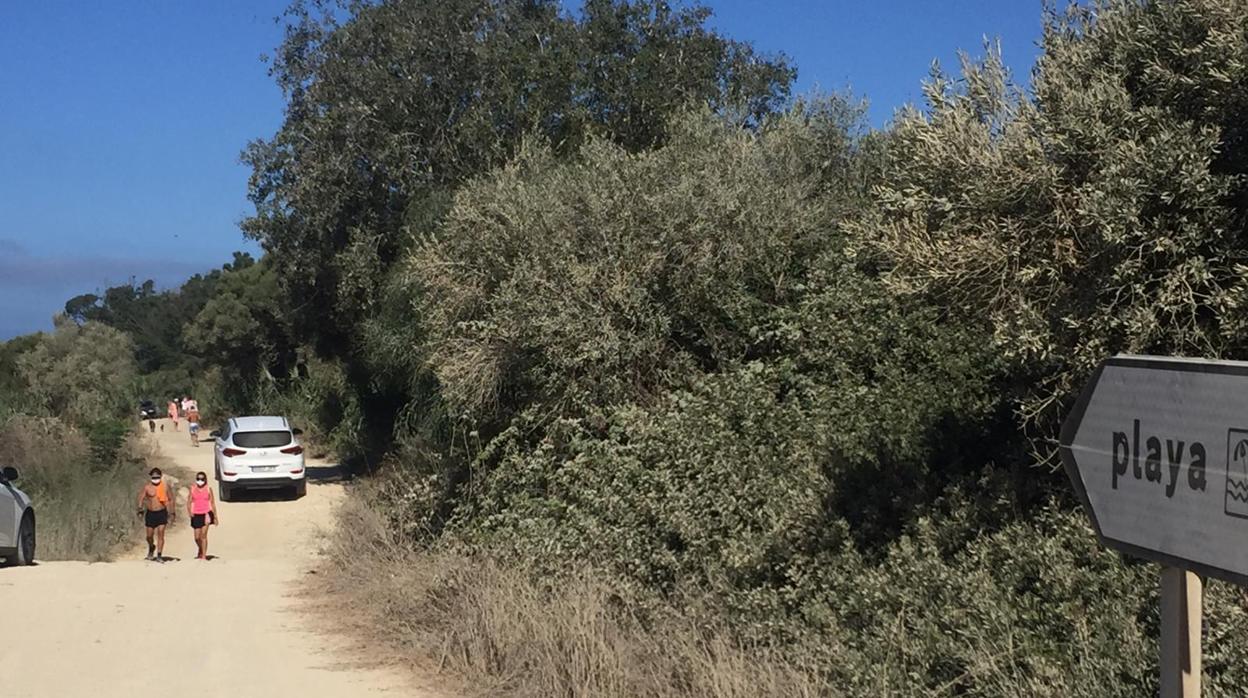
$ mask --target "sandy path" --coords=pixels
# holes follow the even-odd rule
[[[312,565],[318,527],[328,525],[333,505],[344,495],[341,484],[310,482],[306,498],[286,502],[281,495],[248,496],[245,502],[219,503],[222,524],[210,531],[210,553],[221,557],[208,562],[193,560],[195,548],[184,514],[169,533],[164,555],[182,559],[162,564],[142,561],[143,550],[112,563],[49,562],[32,567],[0,569],[0,694],[6,698],[83,697],[102,698],[173,692],[194,696],[334,698],[356,696],[433,696],[413,688],[409,678],[383,669],[361,667],[345,658],[343,640],[310,631],[311,620],[294,597]],[[161,457],[187,470],[212,472],[212,446],[191,447],[184,432],[174,433],[168,428],[155,436]],[[309,475],[333,473],[309,463]]]

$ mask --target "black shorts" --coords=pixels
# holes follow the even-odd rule
[[[210,520],[210,514],[200,514],[198,515],[192,515],[190,519],[191,525],[193,529],[197,529],[205,527]]]
[[[160,510],[156,511],[148,510],[145,514],[145,526],[148,528],[155,528],[167,525],[168,521],[168,510]]]

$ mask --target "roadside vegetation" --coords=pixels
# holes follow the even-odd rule
[[[18,486],[34,498],[38,519],[38,560],[102,560],[133,540],[139,531],[132,500],[145,457],[133,436],[136,410],[133,389],[136,371],[131,340],[119,330],[97,323],[78,324],[61,317],[54,332],[15,339],[0,346],[0,375],[7,376],[0,385],[0,464],[18,466],[21,476]]]
[[[208,413],[280,411],[296,419],[364,478],[344,512],[325,582],[351,610],[356,630],[466,678],[482,695],[557,696],[1139,696],[1157,692],[1157,568],[1101,549],[1054,461],[1055,429],[1095,364],[1115,352],[1248,358],[1248,121],[1248,4],[1241,0],[1103,0],[1044,11],[1043,53],[1025,90],[992,46],[927,80],[924,104],[900,111],[885,129],[868,128],[857,100],[843,95],[792,96],[793,65],[709,30],[706,9],[645,0],[588,0],[573,14],[552,0],[351,3],[327,15],[295,2],[270,70],[288,99],[281,130],[246,147],[256,214],[243,227],[264,249],[169,292],[132,284],[71,300],[67,317],[124,331],[149,398],[193,390]],[[1239,695],[1248,680],[1248,604],[1238,588],[1207,584],[1204,684],[1209,695]],[[25,338],[11,351],[36,356]]]

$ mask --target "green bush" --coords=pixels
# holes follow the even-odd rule
[[[95,465],[107,469],[117,462],[120,453],[128,437],[132,435],[135,422],[130,420],[112,418],[96,420],[82,426],[82,431],[87,439],[90,446],[91,462]]]
[[[1029,98],[1010,79],[995,51],[982,64],[965,61],[959,81],[938,74],[927,87],[929,108],[902,114],[890,132],[891,156],[873,207],[852,227],[858,236],[879,246],[896,290],[920,294],[938,306],[979,313],[992,324],[995,347],[1013,363],[1023,417],[1037,430],[1036,450],[1050,457],[1057,424],[1084,380],[1101,360],[1115,351],[1234,358],[1248,351],[1244,304],[1248,289],[1242,251],[1248,165],[1245,143],[1248,7],[1240,0],[1114,1],[1070,8],[1049,18]]]
[[[573,161],[561,162],[546,148],[531,145],[513,163],[459,191],[444,224],[407,262],[405,279],[427,330],[428,355],[443,395],[453,408],[484,421],[534,404],[554,414],[578,414],[588,409],[640,400],[736,360],[768,353],[772,334],[783,330],[784,310],[800,296],[808,265],[837,238],[827,229],[818,162],[829,155],[810,120],[823,116],[794,114],[755,135],[694,112],[674,121],[669,145],[639,156],[600,140],[589,144]]]
[[[57,316],[55,332],[41,336],[36,344],[17,358],[17,365],[33,403],[51,415],[62,417],[74,423],[82,424],[123,414],[132,414],[137,402],[132,391],[137,370],[132,341],[123,332],[99,323],[89,322],[81,326],[66,318]]]
[[[313,445],[332,450],[338,457],[349,460],[356,456],[360,447],[358,428],[360,418],[357,398],[338,364],[313,358],[304,365],[306,375],[288,380],[282,386],[268,385],[256,396],[255,412],[286,415],[305,431],[304,440]]]

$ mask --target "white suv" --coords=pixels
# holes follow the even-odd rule
[[[273,416],[251,416],[230,419],[222,430],[210,432],[215,439],[214,450],[215,476],[219,486],[219,496],[222,501],[230,501],[234,493],[243,490],[292,488],[297,498],[306,495],[306,474],[303,450],[296,438],[302,431],[292,428],[286,418]]]
[[[33,565],[36,545],[35,512],[30,497],[14,486],[13,482],[19,478],[16,468],[6,467],[0,470],[0,556],[8,565]]]

